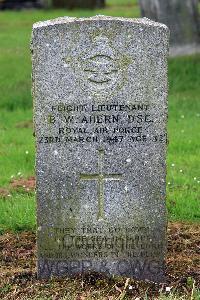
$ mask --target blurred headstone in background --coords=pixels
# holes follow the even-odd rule
[[[199,21],[198,4],[198,0],[139,0],[141,11],[142,16],[167,25],[169,28],[171,33],[170,50],[170,54],[173,56],[179,55],[190,54],[200,52],[200,30]]]
[[[42,0],[0,0],[0,10],[10,9],[14,9],[18,10],[23,9],[42,8],[43,7],[43,3]]]
[[[56,8],[66,8],[70,9],[81,8],[87,9],[102,8],[105,6],[105,0],[52,0],[53,7]]]
[[[62,8],[73,9],[77,8],[90,9],[101,8],[105,7],[105,0],[0,0],[0,10],[7,9],[14,9],[35,8],[51,8],[49,7],[58,8]]]

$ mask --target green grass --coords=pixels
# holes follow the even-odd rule
[[[7,185],[11,177],[16,177],[19,172],[25,177],[29,176],[33,174],[34,156],[34,143],[33,132],[32,128],[19,128],[22,121],[26,120],[28,121],[32,119],[32,112],[27,110],[15,110],[14,112],[10,112],[3,110],[1,113],[0,122],[1,126],[0,129],[0,138],[1,150],[0,163],[3,167],[1,171],[1,176],[0,178],[1,186]]]
[[[98,13],[108,15],[135,17],[139,16],[139,10],[135,1],[121,0],[109,0],[107,9],[94,11],[82,10],[67,11],[63,10],[35,10],[16,12],[0,12],[0,64],[1,68],[0,77],[0,162],[1,169],[0,176],[0,188],[8,188],[11,177],[17,177],[19,172],[26,177],[34,174],[34,139],[32,135],[32,128],[19,128],[19,123],[32,120],[31,77],[31,66],[29,50],[29,44],[32,24],[37,21],[65,15],[76,16],[90,16]],[[171,59],[169,63],[169,83],[170,87],[169,104],[169,136],[167,190],[167,203],[170,218],[174,220],[200,221],[200,171],[199,162],[200,128],[200,55],[183,58]],[[33,194],[28,195],[10,190],[11,197],[0,201],[0,230],[10,229],[15,230],[32,229],[35,225],[35,207]]]
[[[0,201],[0,209],[1,213],[0,224],[0,233],[2,233],[8,230],[9,229],[14,231],[31,230],[29,231],[34,230],[35,226],[35,205],[34,196],[33,194],[27,195],[20,194],[16,193],[13,193],[11,199],[5,199]]]
[[[200,56],[195,56],[172,59],[169,63],[169,84],[170,88],[169,99],[169,136],[168,159],[168,210],[172,219],[200,221],[200,168],[198,168],[199,162],[200,130]]]

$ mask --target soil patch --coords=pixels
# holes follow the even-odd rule
[[[119,299],[134,299],[138,297],[143,300],[146,294],[151,299],[157,297],[160,293],[167,294],[172,291],[181,294],[188,295],[188,299],[195,299],[195,294],[200,286],[200,224],[170,223],[168,227],[168,252],[166,260],[166,273],[167,277],[166,284],[162,284],[146,283],[120,277],[108,278],[102,275],[92,274],[85,276],[72,279],[55,279],[38,281],[36,275],[36,248],[35,244],[36,240],[35,233],[28,232],[24,232],[16,234],[12,233],[6,233],[0,237],[0,257],[1,261],[0,274],[0,299],[17,299],[21,300],[26,299],[62,299],[65,295],[66,299],[74,299],[78,300],[91,299],[106,299],[110,300]]]
[[[10,185],[11,188],[18,191],[22,190],[26,192],[34,191],[35,189],[35,177],[31,176],[33,177],[28,177],[27,179],[23,178],[20,178],[11,180]]]
[[[11,195],[13,191],[16,191],[20,193],[30,193],[35,191],[35,187],[36,183],[35,178],[34,176],[31,176],[27,178],[20,177],[11,179],[9,184],[7,188],[0,188],[0,197],[4,199],[8,199]]]
[[[9,197],[10,195],[10,194],[9,190],[4,188],[0,188],[0,197],[5,198]]]

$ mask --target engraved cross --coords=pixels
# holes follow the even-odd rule
[[[98,220],[103,219],[105,219],[105,212],[104,207],[105,203],[104,188],[105,181],[109,180],[114,181],[118,180],[116,181],[122,180],[122,174],[104,174],[103,171],[104,153],[105,155],[104,150],[99,150],[98,167],[98,174],[80,174],[80,179],[82,180],[93,181],[93,180],[97,181],[98,185],[98,217],[97,215]]]

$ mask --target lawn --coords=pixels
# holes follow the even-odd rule
[[[136,1],[110,0],[106,9],[93,11],[81,10],[68,11],[64,10],[35,10],[15,12],[0,12],[0,64],[1,68],[0,77],[0,164],[1,168],[0,177],[0,208],[1,212],[0,219],[0,231],[2,232],[8,229],[16,230],[35,229],[35,202],[33,189],[27,189],[26,183],[16,187],[13,183],[20,182],[34,175],[34,142],[32,124],[31,73],[31,66],[29,46],[32,24],[37,21],[65,15],[76,16],[87,16],[98,14],[132,17],[139,17],[139,11]],[[170,219],[196,222],[200,222],[200,171],[199,162],[200,128],[200,55],[188,57],[170,59],[169,64],[169,120],[168,129],[169,133],[167,191],[167,204]]]

